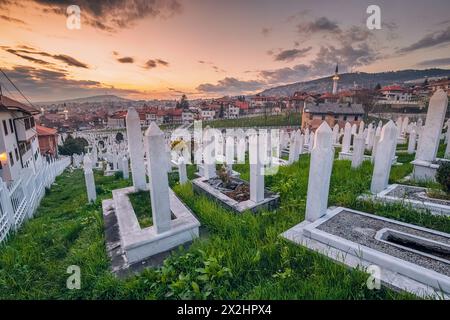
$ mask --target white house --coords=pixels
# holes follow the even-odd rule
[[[215,116],[215,110],[206,109],[202,109],[204,110],[201,110],[201,119],[204,120],[208,121],[209,120],[213,120]]]
[[[32,107],[26,105],[2,95],[0,95],[0,177],[5,181],[17,180],[24,168],[31,168],[36,172],[36,167],[42,161],[39,150],[39,145],[35,123],[33,115],[38,115],[40,111]]]
[[[194,121],[195,117],[195,113],[189,110],[183,110],[182,115],[182,122],[185,123],[192,123]]]
[[[239,107],[232,104],[229,104],[227,108],[225,110],[225,117],[228,119],[235,119],[239,117],[240,113],[240,109]]]
[[[412,93],[408,90],[400,86],[396,85],[391,85],[393,86],[386,86],[380,89],[380,92],[382,96],[380,100],[380,102],[391,103],[401,103],[410,102],[412,99]]]

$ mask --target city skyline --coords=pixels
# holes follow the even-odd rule
[[[71,1],[23,1],[1,0],[0,5],[0,19],[2,23],[0,54],[2,68],[27,96],[34,101],[60,100],[107,93],[133,99],[176,98],[183,94],[193,98],[254,93],[274,86],[312,79],[333,74],[335,65],[339,63],[340,73],[353,71],[378,72],[410,68],[423,69],[434,67],[450,68],[450,21],[447,15],[450,4],[445,1],[433,1],[433,6],[417,1],[380,1],[373,3],[364,1],[321,1],[284,1],[275,3],[266,1],[227,2],[207,1],[115,1],[105,2]],[[369,4],[380,5],[382,30],[369,30],[366,25],[366,10]],[[71,4],[78,4],[81,10],[81,30],[71,30],[66,27],[66,7]]]

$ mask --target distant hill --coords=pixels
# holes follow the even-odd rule
[[[425,78],[431,79],[433,78],[450,77],[450,70],[442,69],[434,69],[418,70],[408,69],[398,71],[374,73],[366,73],[362,72],[350,73],[345,73],[340,75],[339,85],[339,89],[346,89],[353,88],[355,82],[359,87],[370,88],[374,88],[378,82],[381,86],[395,83],[400,84],[404,84],[417,82],[419,83],[423,82]],[[268,96],[288,96],[292,95],[297,91],[322,92],[332,91],[332,77],[330,76],[309,81],[299,82],[275,87],[264,90],[260,94]]]
[[[132,100],[127,99],[114,95],[95,95],[97,96],[93,96],[78,98],[63,100],[57,101],[39,102],[34,104],[39,105],[58,104],[69,103],[92,103],[113,102],[127,102]]]

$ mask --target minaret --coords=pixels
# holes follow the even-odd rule
[[[337,94],[338,84],[339,77],[338,72],[338,64],[336,64],[335,73],[332,79],[333,79],[333,88],[332,93],[333,95]]]

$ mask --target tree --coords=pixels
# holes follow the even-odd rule
[[[425,78],[424,83],[423,81],[422,87],[425,87],[429,84],[428,79],[429,78]]]
[[[377,83],[374,89],[375,90],[377,91],[381,89],[381,87],[380,83]]]
[[[224,108],[223,104],[221,104],[219,112],[219,118],[223,118],[224,116]]]
[[[88,142],[83,138],[75,138],[75,139],[70,135],[69,135],[64,142],[64,144],[60,147],[59,148],[59,154],[64,155],[82,154],[84,151],[86,146],[88,146]]]
[[[187,96],[184,94],[183,94],[180,101],[178,103],[177,101],[176,107],[179,108],[184,109],[188,109],[189,107],[189,101],[188,103]]]
[[[121,132],[117,132],[115,139],[118,143],[122,142],[124,139],[123,134]]]

